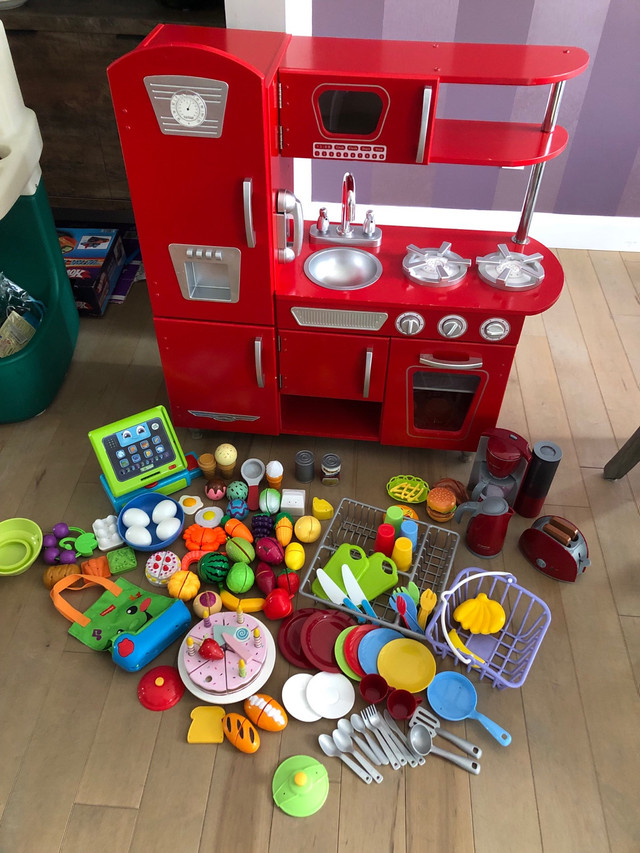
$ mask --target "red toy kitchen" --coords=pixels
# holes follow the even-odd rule
[[[565,276],[553,252],[527,235],[546,162],[565,150],[568,134],[556,121],[565,82],[585,70],[589,55],[576,47],[430,43],[299,37],[281,33],[160,25],[134,50],[111,65],[108,72],[173,420],[180,427],[271,434],[290,433],[378,441],[385,444],[474,451],[481,435],[496,424],[525,316],[543,313],[559,298]],[[519,221],[509,233],[377,225],[373,209],[356,222],[356,185],[349,165],[356,161],[413,164],[416,169],[437,163],[532,167]],[[442,84],[546,86],[549,91],[546,112],[535,124],[438,118],[438,92]],[[344,160],[345,178],[335,189],[342,216],[331,223],[325,209],[304,212],[293,188],[293,158]]]

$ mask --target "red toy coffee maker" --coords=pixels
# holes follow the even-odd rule
[[[522,436],[502,428],[494,428],[484,433],[480,438],[467,488],[473,501],[483,500],[490,497],[504,498],[510,506],[514,506],[527,472],[531,458],[531,450],[526,440]]]

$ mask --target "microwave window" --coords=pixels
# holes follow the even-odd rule
[[[330,134],[341,136],[369,136],[375,132],[378,126],[384,107],[382,99],[377,93],[369,91],[337,90],[324,90],[319,96],[318,101],[323,128]]]

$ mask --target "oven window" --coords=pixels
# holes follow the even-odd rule
[[[472,406],[481,379],[479,375],[417,371],[412,375],[413,425],[417,430],[456,432],[461,430]]]
[[[318,98],[321,120],[324,128],[328,133],[341,136],[369,136],[376,131],[384,108],[383,100],[377,92],[336,89],[329,89],[322,92]]]

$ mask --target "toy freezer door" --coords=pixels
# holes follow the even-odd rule
[[[273,328],[257,326],[243,326],[168,319],[155,319],[155,326],[174,425],[206,430],[229,430],[240,432],[278,434],[280,429],[279,401],[276,376],[275,334]]]
[[[251,67],[226,54],[199,44],[179,43],[159,48],[143,47],[128,54],[109,67],[109,78],[154,316],[265,324],[273,323],[272,277],[275,263],[273,245],[273,208],[269,178],[270,136],[268,129],[268,93],[263,76]]]

